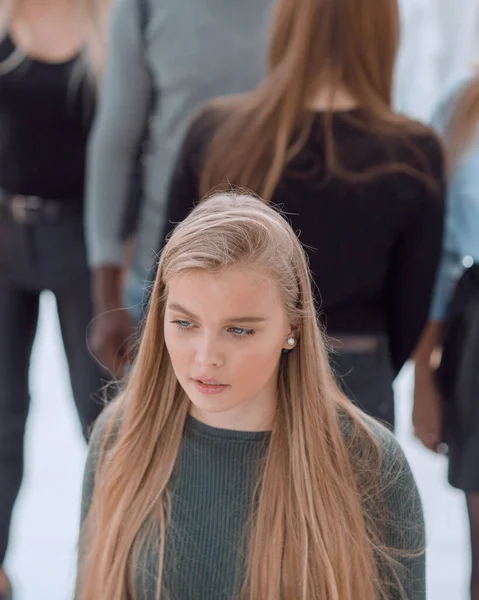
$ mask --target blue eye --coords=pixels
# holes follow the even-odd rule
[[[234,327],[230,329],[236,337],[244,337],[250,335],[254,335],[254,330],[247,329]]]
[[[190,330],[192,327],[193,326],[191,322],[184,320],[174,320],[176,321],[172,321],[172,323],[177,324],[180,329],[183,330]]]

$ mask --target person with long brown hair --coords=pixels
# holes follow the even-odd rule
[[[346,390],[368,413],[394,426],[393,380],[411,354],[425,325],[440,249],[444,209],[442,148],[436,135],[425,126],[394,113],[391,107],[391,90],[399,33],[396,0],[380,0],[372,5],[368,0],[278,0],[270,40],[268,77],[253,91],[239,96],[221,98],[208,105],[193,122],[186,137],[171,182],[166,219],[167,227],[160,242],[160,248],[171,226],[183,219],[190,209],[209,190],[232,185],[251,190],[284,210],[308,251],[313,278],[320,291],[316,297],[322,320],[334,342],[337,353],[334,359]]]
[[[94,396],[108,377],[92,357],[87,346],[87,328],[92,316],[90,281],[83,231],[83,205],[86,144],[95,108],[97,82],[103,68],[109,0],[0,0],[0,393],[0,600],[11,599],[12,590],[4,569],[12,511],[20,488],[23,474],[24,436],[30,401],[28,379],[30,358],[38,320],[40,297],[43,290],[51,290],[55,295],[74,399],[85,439],[103,404]]]
[[[479,600],[479,423],[477,419],[477,389],[472,372],[477,373],[477,347],[469,346],[471,366],[465,372],[466,378],[464,385],[454,381],[456,370],[445,370],[443,361],[438,372],[438,358],[441,354],[449,311],[459,283],[466,270],[478,269],[479,254],[479,70],[454,82],[440,101],[434,117],[434,124],[443,137],[447,151],[449,170],[448,208],[442,258],[439,270],[428,324],[415,355],[415,397],[413,417],[416,435],[426,447],[435,452],[444,452],[447,443],[449,463],[449,483],[465,492],[470,525],[472,555],[471,600]],[[473,323],[469,322],[472,333],[476,338]],[[451,379],[440,386],[440,379]],[[466,322],[471,320],[465,314]],[[460,334],[464,339],[465,331]]]
[[[199,205],[174,231],[161,256],[137,355],[124,391],[100,416],[93,431],[85,473],[76,600],[168,600],[300,600],[425,600],[424,525],[419,495],[410,469],[397,441],[389,430],[363,414],[342,395],[329,368],[326,343],[318,324],[305,252],[285,218],[266,203],[249,195],[215,195]]]

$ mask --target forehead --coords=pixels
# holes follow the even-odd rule
[[[199,316],[210,315],[219,319],[229,316],[257,315],[262,316],[285,312],[283,306],[277,285],[266,272],[257,271],[253,273],[246,270],[230,269],[214,273],[201,269],[192,269],[172,277],[167,286],[167,302],[179,303],[185,308]]]

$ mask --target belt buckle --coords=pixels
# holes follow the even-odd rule
[[[27,223],[29,220],[29,216],[36,211],[42,206],[42,201],[40,197],[31,195],[14,195],[11,199],[11,210],[14,220],[19,223]]]

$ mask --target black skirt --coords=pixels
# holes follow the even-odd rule
[[[448,480],[451,485],[467,493],[479,493],[479,432],[465,439],[458,438],[449,440],[448,444],[449,450],[449,459]]]
[[[443,438],[449,448],[449,481],[452,486],[470,493],[479,492],[479,264],[475,264],[464,272],[457,285],[453,296],[448,306],[444,326],[444,341],[441,361],[437,374],[437,378],[444,404],[444,433]]]

